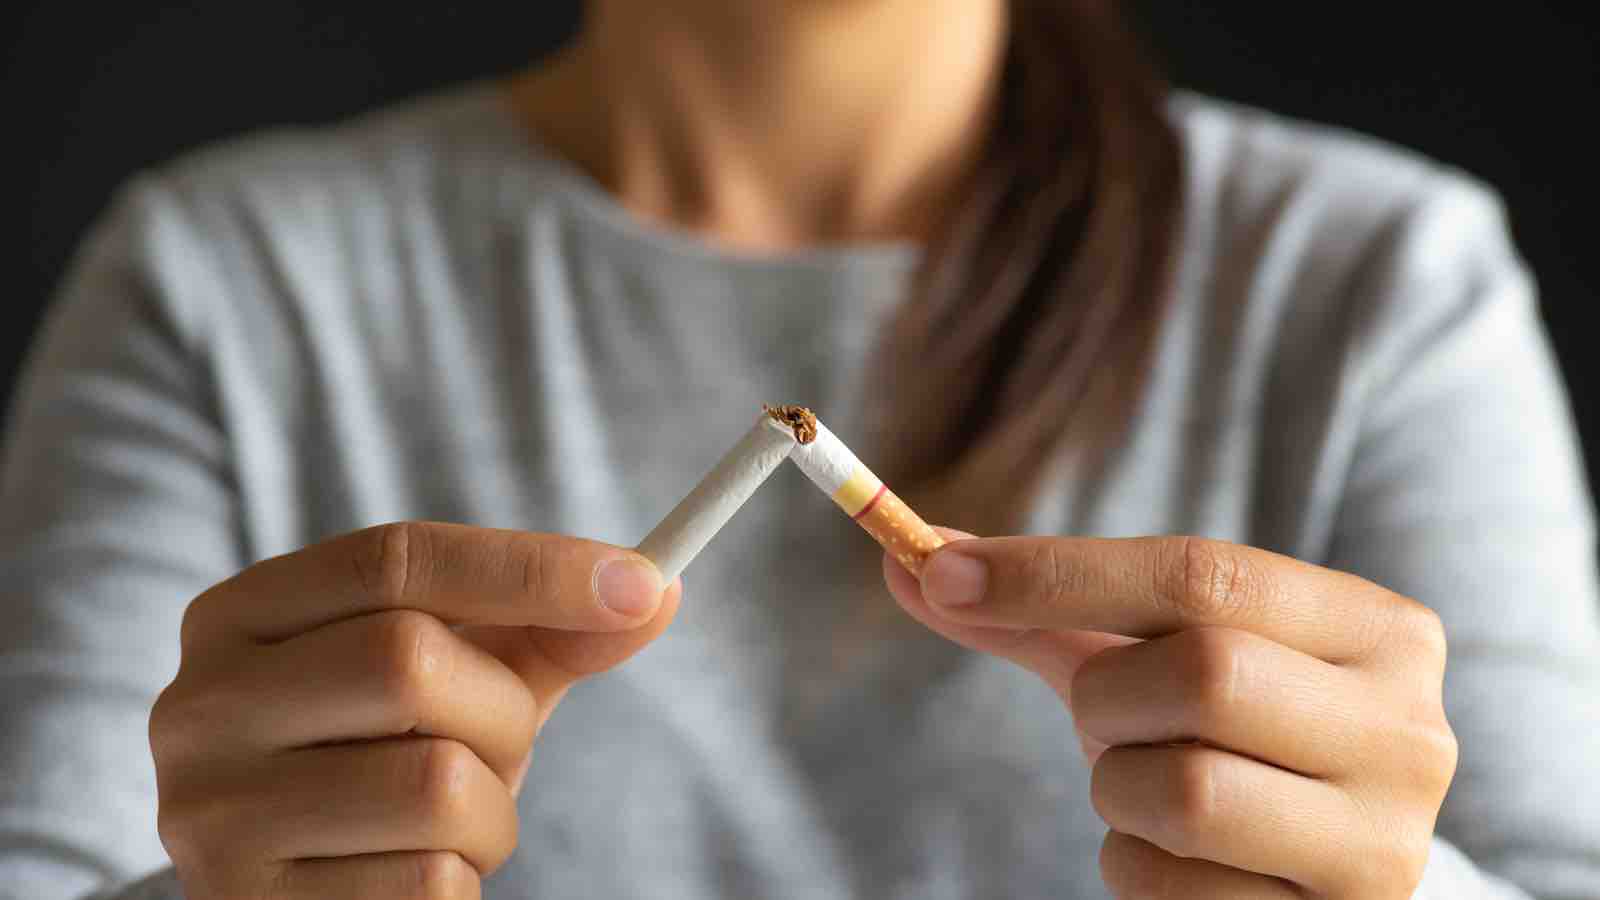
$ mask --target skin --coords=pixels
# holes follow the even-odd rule
[[[951,641],[1016,662],[1046,680],[1070,710],[1093,771],[1091,797],[1110,830],[1099,857],[1104,880],[1117,897],[1256,898],[1410,898],[1421,878],[1438,810],[1454,773],[1457,746],[1441,705],[1446,641],[1437,615],[1419,603],[1356,577],[1249,547],[1195,538],[1096,539],[1015,537],[984,539],[949,531],[952,542],[931,556],[919,581],[885,557],[885,580],[904,610]]]
[[[189,897],[477,897],[480,879],[508,859],[518,840],[515,802],[536,736],[572,683],[623,662],[662,633],[679,607],[680,582],[664,587],[653,565],[632,551],[574,538],[434,523],[399,523],[367,529],[259,563],[203,593],[185,611],[180,672],[154,705],[150,728],[160,794],[159,831]]]
[[[581,38],[547,64],[522,75],[513,86],[513,108],[539,143],[585,171],[634,214],[733,250],[760,253],[796,250],[829,244],[921,239],[945,216],[945,206],[976,161],[994,102],[1009,17],[1004,0],[590,0]]]
[[[191,900],[352,896],[470,898],[516,847],[515,803],[535,739],[572,683],[620,664],[664,632],[682,595],[632,551],[575,538],[432,523],[396,523],[343,536],[251,567],[195,598],[183,621],[181,670],[156,703],[149,726],[160,791],[159,831]],[[1096,541],[1010,538],[960,541],[934,555],[921,584],[892,564],[885,577],[903,608],[943,636],[1020,663],[1049,681],[1072,712],[1094,767],[1094,804],[1110,828],[1100,863],[1118,897],[1409,897],[1425,862],[1432,825],[1454,767],[1455,746],[1439,700],[1445,647],[1437,619],[1420,605],[1364,581],[1246,548],[1195,540]],[[741,253],[927,237],[971,168],[989,118],[1008,24],[1004,0],[592,0],[581,37],[558,57],[507,82],[507,107],[547,149],[587,172],[632,213]],[[982,603],[958,608],[945,603],[963,580],[984,582]],[[980,561],[982,578],[956,571],[964,557]]]

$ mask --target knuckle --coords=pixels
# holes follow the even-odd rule
[[[178,684],[174,681],[161,691],[151,708],[148,726],[148,737],[154,761],[158,770],[178,755],[183,725],[187,719],[177,710],[181,705]]]
[[[416,793],[421,814],[445,833],[452,833],[469,820],[471,813],[471,797],[470,786],[478,760],[470,749],[459,742],[447,739],[429,739],[419,742]]]
[[[1448,651],[1446,632],[1442,618],[1430,606],[1408,598],[1403,601],[1403,611],[1400,615],[1401,631],[1411,656],[1430,671],[1437,671],[1442,674]]]
[[[425,714],[439,686],[448,680],[451,636],[445,625],[433,616],[413,610],[395,610],[374,616],[379,635],[373,644],[377,649],[376,665],[380,680],[383,699],[398,717],[411,721],[404,731],[415,727]]]
[[[205,802],[193,791],[175,790],[171,784],[165,784],[160,788],[156,819],[157,835],[175,866],[192,871],[205,867],[211,854],[207,852],[208,840],[225,841],[231,830],[219,814],[220,804],[215,801]]]
[[[217,607],[225,605],[229,586],[233,583],[233,579],[228,579],[210,587],[193,598],[186,606],[180,619],[179,630],[179,649],[186,658],[191,654],[205,649],[208,642],[207,633],[212,630],[213,621],[218,617]]]
[[[1459,740],[1451,727],[1446,722],[1442,728],[1435,730],[1435,750],[1438,766],[1436,770],[1438,777],[1437,790],[1441,796],[1447,792],[1456,772],[1459,762],[1460,749]]]
[[[1199,628],[1184,633],[1180,651],[1179,670],[1187,708],[1197,727],[1222,722],[1235,706],[1245,650],[1239,635],[1230,629],[1214,628]]]
[[[207,728],[218,719],[217,707],[229,702],[215,684],[197,684],[193,677],[186,677],[180,669],[179,675],[160,692],[151,707],[147,723],[149,744],[157,775],[180,772],[198,756],[209,756],[218,744]]]
[[[1173,753],[1171,760],[1172,769],[1167,814],[1161,818],[1164,833],[1161,845],[1179,856],[1192,856],[1201,836],[1213,830],[1217,819],[1217,763],[1211,753],[1186,749]]]
[[[1459,759],[1459,741],[1448,723],[1441,714],[1437,720],[1416,729],[1411,738],[1418,750],[1414,782],[1429,800],[1441,801],[1453,780]]]
[[[394,522],[365,529],[356,545],[353,562],[359,583],[372,602],[384,606],[400,605],[410,589],[412,573],[420,562],[419,557],[426,542],[421,533],[424,525],[414,522]]]
[[[1040,588],[1040,599],[1049,605],[1059,605],[1075,592],[1076,585],[1064,577],[1063,573],[1076,571],[1077,567],[1066,565],[1061,557],[1062,549],[1052,541],[1045,541],[1035,546],[1022,570],[1027,584],[1036,585]]]
[[[164,798],[157,808],[157,834],[162,844],[175,864],[181,866],[192,865],[197,855],[194,839],[196,831],[188,827],[187,819],[176,804]]]
[[[543,545],[539,541],[517,540],[513,539],[508,550],[514,564],[520,567],[523,597],[542,597],[547,588],[551,588],[557,583],[552,574],[545,571],[547,566],[553,562],[544,551]]]
[[[477,896],[479,877],[475,869],[460,855],[453,851],[431,851],[415,854],[414,889],[413,895],[420,900],[460,900],[464,898]]]
[[[1215,622],[1233,620],[1253,599],[1255,575],[1246,561],[1223,542],[1197,537],[1178,538],[1172,554],[1169,597],[1178,612],[1196,622]]]
[[[1349,846],[1350,853],[1341,873],[1358,896],[1389,897],[1410,897],[1421,880],[1431,850],[1435,824],[1433,815],[1396,814],[1395,806],[1387,799],[1376,795],[1353,793],[1349,796],[1364,827],[1355,832],[1356,838]]]
[[[188,604],[180,620],[179,633],[179,642],[180,650],[186,653],[199,645],[199,636],[203,614],[201,607],[205,601],[206,595],[202,594]]]

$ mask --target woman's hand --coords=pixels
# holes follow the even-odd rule
[[[1092,802],[1111,830],[1101,850],[1102,876],[1116,896],[1212,898],[1410,898],[1422,875],[1437,813],[1455,769],[1456,743],[1441,706],[1446,644],[1438,617],[1423,605],[1358,578],[1256,549],[1195,538],[1133,539],[1001,538],[954,541],[931,557],[919,582],[887,558],[884,573],[900,604],[929,627],[965,645],[1009,658],[1044,677],[1068,704],[1093,765]]]
[[[627,659],[663,631],[677,609],[679,588],[663,590],[657,570],[633,551],[566,537],[425,523],[403,523],[364,530],[254,565],[194,600],[182,623],[182,669],[154,706],[150,727],[160,793],[159,831],[191,900],[269,895],[278,898],[477,898],[479,881],[508,858],[517,841],[516,795],[536,735],[572,682]]]

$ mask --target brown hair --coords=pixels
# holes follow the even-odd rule
[[[985,534],[1017,528],[1040,484],[1067,447],[1106,448],[1134,412],[1166,308],[1182,203],[1182,148],[1166,109],[1168,89],[1109,0],[1012,0],[1012,23],[997,111],[983,156],[941,234],[932,242],[913,296],[890,323],[881,360],[886,475],[933,520]]]

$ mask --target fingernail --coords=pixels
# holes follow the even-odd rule
[[[609,610],[631,618],[643,616],[653,611],[657,605],[662,590],[659,573],[650,565],[630,559],[612,559],[601,564],[595,575],[594,586],[599,603]]]
[[[978,603],[984,599],[988,577],[987,565],[982,561],[949,549],[934,554],[925,566],[922,576],[923,595],[930,603],[949,607],[970,606]]]

